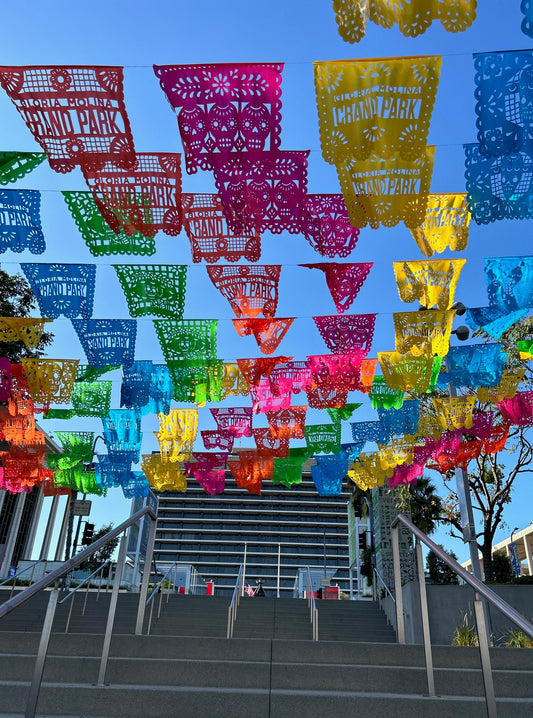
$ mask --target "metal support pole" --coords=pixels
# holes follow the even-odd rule
[[[463,535],[463,539],[468,545],[472,568],[472,573],[479,581],[483,580],[476,538],[476,532],[471,501],[470,488],[468,482],[468,477],[467,473],[464,469],[456,468],[455,475]]]
[[[147,630],[147,635],[150,635],[152,619],[153,612],[154,600],[153,599],[150,603],[150,610],[148,623]]]
[[[393,562],[394,576],[396,609],[397,629],[397,638],[399,644],[406,644],[405,631],[405,626],[403,608],[403,600],[401,578],[400,553],[399,546],[399,528],[397,525],[392,527],[392,540]]]
[[[73,542],[72,555],[76,554],[79,537],[82,521],[82,516],[79,516],[78,519],[77,525]],[[83,496],[85,500],[85,493]]]
[[[355,519],[357,544],[356,549],[356,557],[357,579],[357,596],[360,600],[362,592],[361,579],[361,574],[360,570],[361,564],[360,550],[359,541],[359,519],[356,515]]]
[[[420,598],[425,657],[428,689],[428,695],[431,697],[435,696],[435,688],[430,633],[428,607],[422,548],[421,544],[417,537],[416,542],[416,553],[418,574]]]
[[[245,542],[244,547],[243,567],[242,578],[243,576],[242,585],[242,597],[244,594],[244,590],[245,580],[244,582],[246,570],[247,552],[247,542]]]
[[[71,598],[67,620],[65,628],[65,633],[69,632],[68,631],[69,626],[75,598],[76,594],[74,593]]]
[[[159,619],[161,614],[162,601],[163,593],[164,581],[163,583],[159,589],[159,601],[157,618]]]
[[[118,559],[116,567],[114,583],[110,601],[110,605],[104,638],[104,642],[97,684],[99,686],[103,686],[105,682],[105,676],[107,668],[111,638],[121,580],[126,557],[127,539],[127,531],[124,531],[121,539]]]
[[[475,594],[474,609],[476,621],[481,662],[487,709],[488,718],[496,718],[497,714],[492,672],[489,649],[489,636],[486,629],[485,613],[483,604],[477,592]]]
[[[324,529],[323,536],[323,553],[324,571],[324,575],[325,579],[327,577],[326,556],[326,529]]]
[[[66,539],[65,556],[64,560],[67,561],[71,558],[72,539],[72,535],[74,519],[74,503],[77,498],[77,491],[73,490],[69,498],[68,509],[68,515],[67,532]],[[65,588],[66,586],[66,582],[64,582]]]
[[[50,636],[56,609],[59,591],[56,587],[50,593],[49,599],[40,640],[34,672],[26,706],[25,718],[35,718],[37,703],[39,695]]]
[[[156,524],[156,520],[152,520],[149,529],[142,581],[139,596],[139,600],[136,623],[135,635],[142,635],[142,631],[148,587],[150,576],[150,569],[152,561],[155,538]]]
[[[455,473],[463,537],[464,541],[468,544],[473,574],[478,580],[482,581],[481,567],[479,559],[476,537],[476,532],[467,473],[464,469],[456,468]],[[457,398],[457,392],[454,385],[451,381],[448,385],[448,393],[451,398]],[[448,365],[445,358],[444,363],[448,370]]]
[[[87,586],[85,594],[82,612],[82,616],[86,615],[85,614],[86,607],[88,596],[90,581],[87,581]]]
[[[40,559],[44,559],[48,558],[52,536],[55,524],[59,502],[59,495],[56,494],[53,498],[47,522],[39,557]]]
[[[61,521],[61,526],[58,539],[56,544],[56,548],[54,556],[54,561],[62,561],[63,559],[64,548],[66,543],[66,538],[69,514],[70,500],[72,496],[67,496],[63,509],[63,515]]]
[[[280,598],[280,567],[281,547],[280,549],[281,544],[279,542],[278,544],[278,555],[277,576],[277,598]]]

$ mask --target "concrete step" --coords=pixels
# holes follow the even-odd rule
[[[270,660],[252,661],[178,658],[180,659],[110,657],[105,683],[125,685],[148,683],[152,685],[170,685],[178,681],[180,685],[237,688],[262,688],[269,683],[280,690],[302,690],[345,691],[348,686],[352,692],[382,693],[384,686],[394,694],[415,693],[423,695],[427,690],[426,670],[422,667],[355,664],[316,664],[277,662],[270,665]],[[97,657],[71,657],[73,656],[48,655],[43,681],[54,683],[96,683],[100,661]],[[437,695],[478,696],[483,694],[483,681],[478,669],[439,668],[434,672]],[[510,670],[495,670],[493,675],[496,694],[500,697],[533,698],[533,675],[530,671]],[[34,655],[13,653],[0,655],[0,675],[4,681],[31,680],[35,661]]]
[[[281,718],[294,714],[314,718],[329,713],[352,718],[360,710],[373,717],[475,718],[486,715],[477,649],[435,646],[434,655],[437,698],[427,698],[423,647],[333,641],[233,639],[191,637],[187,638],[115,635],[112,640],[106,687],[92,685],[98,674],[102,637],[88,634],[52,633],[38,712],[47,716],[85,716],[137,718],[182,716],[194,718],[206,712],[214,716],[259,716]],[[491,648],[499,718],[518,718],[533,715],[533,652],[521,649]],[[0,707],[7,713],[22,715],[39,638],[37,633],[0,632]]]
[[[261,661],[270,660],[271,652],[274,662],[315,664],[401,666],[424,667],[424,648],[419,645],[344,642],[336,641],[253,640],[240,638],[183,637],[178,640],[172,636],[153,636],[112,635],[110,655],[116,657],[161,658],[189,658],[193,660],[238,660]],[[102,648],[102,636],[89,634],[51,633],[49,655],[84,656],[99,656]],[[473,647],[433,646],[432,651],[434,665],[438,668],[480,668],[479,650]],[[489,649],[494,670],[525,670],[533,672],[533,650],[496,647]],[[36,632],[0,632],[0,653],[36,654],[41,634]]]
[[[201,715],[210,715],[219,718],[248,718],[252,712],[255,718],[286,718],[291,715],[321,718],[326,714],[342,718],[351,718],[355,715],[367,715],[373,718],[436,718],[486,718],[485,700],[481,697],[450,696],[430,698],[420,694],[369,693],[362,691],[305,690],[269,688],[255,689],[186,686],[173,684],[164,686],[154,686],[149,684],[93,686],[85,684],[44,682],[42,686],[38,706],[39,712],[47,716],[54,715],[135,718],[150,716],[161,718],[197,718]],[[7,684],[0,680],[0,691],[3,709],[13,714],[23,715],[28,682],[19,681]],[[497,698],[498,718],[523,718],[532,715],[533,701],[516,698]]]

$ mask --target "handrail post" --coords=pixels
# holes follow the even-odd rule
[[[147,633],[145,634],[150,636],[153,611],[154,602],[152,601],[151,600],[150,606],[150,610],[147,628]]]
[[[103,576],[103,570],[100,574],[100,579],[97,593],[96,600],[97,602],[99,599],[100,591],[102,586]],[[111,567],[108,569],[111,570]]]
[[[475,594],[474,609],[477,628],[479,648],[481,661],[482,672],[484,685],[488,718],[496,718],[497,714],[496,707],[496,703],[493,680],[489,648],[489,638],[486,627],[485,612],[485,608],[477,591]]]
[[[426,585],[425,580],[424,566],[421,542],[416,537],[416,552],[418,575],[422,623],[425,656],[428,690],[428,694],[431,698],[435,696],[435,687],[432,654],[429,620]]]
[[[69,632],[68,631],[69,625],[70,623],[73,606],[76,594],[74,593],[71,598],[69,610],[65,628],[65,633]]]
[[[310,610],[310,618],[312,626],[312,637],[313,641],[318,641],[318,610],[316,606],[316,602],[312,588],[311,572],[309,566],[307,566],[307,589],[308,603]]]
[[[90,580],[87,580],[87,586],[85,594],[84,602],[82,610],[82,616],[86,615],[85,614],[86,607],[89,589],[90,584]]]
[[[127,529],[122,535],[120,544],[118,560],[116,566],[114,582],[110,602],[108,617],[105,631],[103,647],[97,685],[102,687],[105,682],[105,676],[107,668],[111,638],[121,580],[126,556],[127,540]]]
[[[38,700],[49,642],[52,627],[56,609],[59,592],[58,588],[54,587],[50,593],[42,631],[38,649],[36,662],[27,702],[26,707],[25,718],[34,718]]]
[[[15,575],[13,577],[13,582],[10,593],[10,600],[13,595],[13,594],[17,579],[17,577],[16,572]]]
[[[164,584],[160,587],[159,592],[159,600],[158,613],[157,618],[159,619],[161,614],[161,610],[163,593],[164,587],[163,589]]]
[[[140,590],[135,632],[135,635],[142,635],[142,631],[148,587],[150,577],[155,538],[156,520],[152,520],[149,529],[142,581]]]
[[[401,644],[406,644],[405,629],[405,624],[403,610],[403,600],[401,576],[400,554],[399,545],[399,528],[397,524],[392,527],[392,541],[393,563],[395,591],[397,628],[397,641]]]

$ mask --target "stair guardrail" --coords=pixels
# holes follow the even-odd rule
[[[146,515],[152,518],[148,539],[145,560],[146,565],[151,565],[156,525],[156,515],[151,507],[146,506],[131,516],[117,527],[73,557],[0,606],[0,619],[54,583],[50,594],[40,639],[33,676],[29,691],[26,705],[25,718],[35,718],[36,708],[40,690],[48,646],[59,595],[59,581],[98,550],[115,538],[121,536],[117,567],[107,620],[97,685],[103,687],[107,668],[111,636],[123,567],[126,559],[127,529]],[[146,600],[149,575],[149,571],[144,571],[140,592],[137,625]]]
[[[175,561],[163,576],[159,582],[155,585],[145,604],[145,609],[150,603],[150,611],[147,629],[147,635],[150,635],[154,603],[153,601],[154,597],[159,593],[159,602],[157,618],[159,619],[161,614],[161,609],[163,592],[162,588],[165,581],[178,564],[180,562]],[[170,591],[168,591],[166,602],[168,602]],[[172,587],[175,591],[175,576],[174,579],[174,583]]]
[[[393,594],[377,569],[374,566],[373,573],[373,600],[376,601],[377,599],[380,610],[382,607],[382,594],[380,589],[379,591],[379,584],[380,584],[392,600],[394,607],[396,603],[395,598]],[[390,626],[390,620],[387,614],[387,622]]]
[[[475,590],[474,609],[488,718],[496,718],[497,713],[489,646],[489,636],[486,625],[484,607],[480,596],[498,609],[527,635],[533,639],[533,625],[523,616],[487,586],[467,571],[429,538],[400,512],[391,524],[396,606],[398,643],[406,643],[401,574],[400,566],[399,525],[403,523],[416,538],[416,552],[424,644],[428,690],[429,696],[435,696],[434,677],[424,567],[422,551],[422,542],[428,547],[460,577]]]
[[[227,634],[227,638],[232,638],[233,636],[234,625],[240,600],[244,592],[244,564],[240,564],[238,573],[231,601],[228,610]]]
[[[91,579],[100,572],[102,572],[102,577],[101,575],[97,595],[97,601],[99,596],[103,573],[103,569],[109,564],[111,563],[111,559],[107,559],[103,564],[94,571],[60,601],[58,602],[59,606],[72,597],[70,605],[65,630],[67,634],[71,618],[75,595],[87,582],[87,589],[86,589],[83,607],[81,616],[84,616],[85,614],[89,588]],[[110,570],[109,575],[112,574]]]
[[[4,586],[11,581],[13,581],[11,588],[10,594],[10,598],[12,597],[16,584],[17,579],[24,573],[31,570],[31,573],[29,581],[30,585],[31,585],[33,581],[33,577],[36,566],[41,563],[45,564],[43,573],[47,572],[46,571],[46,567],[48,563],[48,559],[40,559],[20,571],[17,571],[14,576],[10,576],[0,583],[0,587]]]
[[[313,641],[318,641],[318,612],[314,593],[312,583],[310,567],[306,566],[307,572],[306,574],[307,578],[307,589],[306,589],[308,604],[310,611],[310,617],[312,628]]]

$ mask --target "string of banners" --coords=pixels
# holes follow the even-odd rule
[[[30,153],[0,152],[0,252],[40,254],[47,250],[40,217],[41,195],[37,190],[5,189],[47,160],[51,170],[66,174],[79,166],[88,190],[63,192],[68,211],[92,256],[154,256],[159,233],[175,239],[184,229],[194,263],[205,263],[208,282],[230,303],[237,337],[254,336],[260,355],[227,362],[217,356],[217,319],[185,319],[187,265],[112,264],[128,306],[130,319],[94,318],[95,264],[21,263],[37,303],[41,318],[0,317],[0,346],[25,348],[19,364],[0,356],[0,438],[8,448],[1,451],[0,488],[15,493],[42,485],[46,496],[75,490],[104,495],[110,487],[120,487],[126,497],[144,496],[149,491],[185,491],[189,480],[196,480],[208,494],[222,493],[227,467],[240,488],[260,495],[263,480],[290,487],[301,481],[303,465],[312,458],[311,475],[320,496],[339,495],[345,475],[362,489],[414,483],[426,467],[442,473],[504,447],[511,427],[533,426],[532,392],[519,390],[532,349],[522,341],[520,361],[498,341],[533,308],[533,257],[486,258],[487,305],[466,310],[466,323],[490,337],[490,342],[449,347],[456,313],[455,294],[466,259],[437,259],[434,254],[466,251],[470,219],[480,225],[506,218],[530,218],[533,151],[531,128],[533,52],[527,50],[474,54],[477,143],[465,145],[466,193],[429,194],[435,149],[427,142],[442,60],[439,56],[315,62],[314,76],[322,157],[336,168],[343,194],[307,194],[309,151],[281,148],[283,64],[219,64],[154,66],[154,73],[177,119],[186,174],[212,172],[218,194],[193,194],[182,191],[182,155],[177,153],[136,153],[124,99],[123,68],[100,66],[0,67],[0,83],[43,151]],[[260,264],[263,233],[302,234],[322,261],[299,266],[322,271],[336,313],[312,317],[328,353],[301,358],[284,355],[280,348],[296,317],[276,317],[282,265]],[[371,357],[376,315],[350,313],[374,263],[352,262],[361,229],[394,226],[402,221],[424,258],[393,263],[399,298],[421,309],[394,313],[395,347]],[[418,35],[435,19],[452,31],[464,30],[475,18],[475,1],[440,3],[440,14],[422,19],[389,4],[390,18],[407,35]],[[88,361],[32,356],[49,321],[62,316],[70,319]],[[57,419],[100,418],[107,451],[93,462],[94,433],[79,431],[55,432],[64,452],[46,456],[43,432],[36,428],[35,416]],[[135,360],[138,317],[151,317],[166,363]],[[354,42],[364,34],[360,2],[334,2],[341,35]],[[342,426],[361,404],[349,400],[350,391],[366,395],[378,419],[351,423],[352,443],[341,444]],[[142,417],[157,414],[159,454],[142,454]],[[201,407],[242,396],[243,406],[211,407],[212,428],[199,431]],[[120,408],[111,408],[111,383],[105,373],[122,368]],[[308,409],[327,409],[328,423],[308,424]],[[236,439],[254,441],[255,447],[232,451]],[[450,383],[459,389],[459,396],[441,395]],[[376,5],[366,20],[380,23]]]

